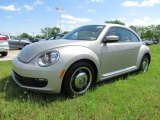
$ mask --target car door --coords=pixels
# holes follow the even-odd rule
[[[106,36],[115,35],[113,36],[118,36],[119,38],[118,42],[112,43],[107,43],[102,46],[102,55],[101,68],[102,74],[107,74],[117,72],[119,71],[120,72],[123,70],[125,70],[136,66],[136,62],[138,49],[139,49],[137,44],[132,42],[132,39],[130,33],[127,29],[118,27],[111,27],[106,34]]]
[[[12,36],[11,35],[9,40],[8,41],[10,49],[11,48],[18,48],[20,40],[19,38]]]

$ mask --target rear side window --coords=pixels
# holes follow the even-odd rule
[[[111,27],[107,33],[107,36],[114,35],[114,36],[118,36],[119,38],[119,42],[138,42],[139,40],[135,34],[129,30],[128,30],[124,28],[116,27],[112,27],[112,29]]]
[[[14,36],[10,36],[11,39],[14,40],[15,40],[15,37]]]
[[[19,38],[12,36],[9,37],[13,40],[19,40]]]
[[[138,42],[140,40],[138,38],[134,33],[130,32],[131,33],[131,37],[133,42]]]

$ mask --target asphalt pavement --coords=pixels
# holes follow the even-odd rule
[[[4,61],[11,60],[17,56],[20,51],[21,50],[9,50],[8,55],[4,57],[1,57],[0,55],[0,61]]]

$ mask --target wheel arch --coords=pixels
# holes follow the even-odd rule
[[[146,55],[147,57],[148,55],[149,61],[150,64],[151,60],[151,55],[149,53],[145,53],[143,57]]]
[[[147,55],[149,58],[149,62],[151,62],[151,53],[149,47],[145,45],[142,45],[140,48],[137,59],[137,63],[136,64],[138,70],[141,64],[141,62],[144,56]]]
[[[61,88],[61,92],[64,84],[64,82],[65,76],[69,69],[76,64],[80,62],[84,62],[88,63],[92,66],[93,66],[94,71],[95,69],[96,78],[94,82],[93,80],[93,83],[97,83],[96,82],[98,78],[98,68],[96,64],[96,63],[89,59],[86,58],[80,59],[72,63],[67,69],[62,80]]]

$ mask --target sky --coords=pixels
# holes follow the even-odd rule
[[[0,0],[0,33],[9,34],[20,34],[25,32],[32,35],[40,34],[41,29],[45,27],[53,27],[55,26],[60,27],[60,17],[61,19],[61,25],[62,31],[68,31],[72,30],[77,27],[88,24],[104,24],[104,21],[113,20],[120,20],[126,23],[127,26],[132,25],[143,25],[145,26],[153,24],[160,24],[160,0]]]

